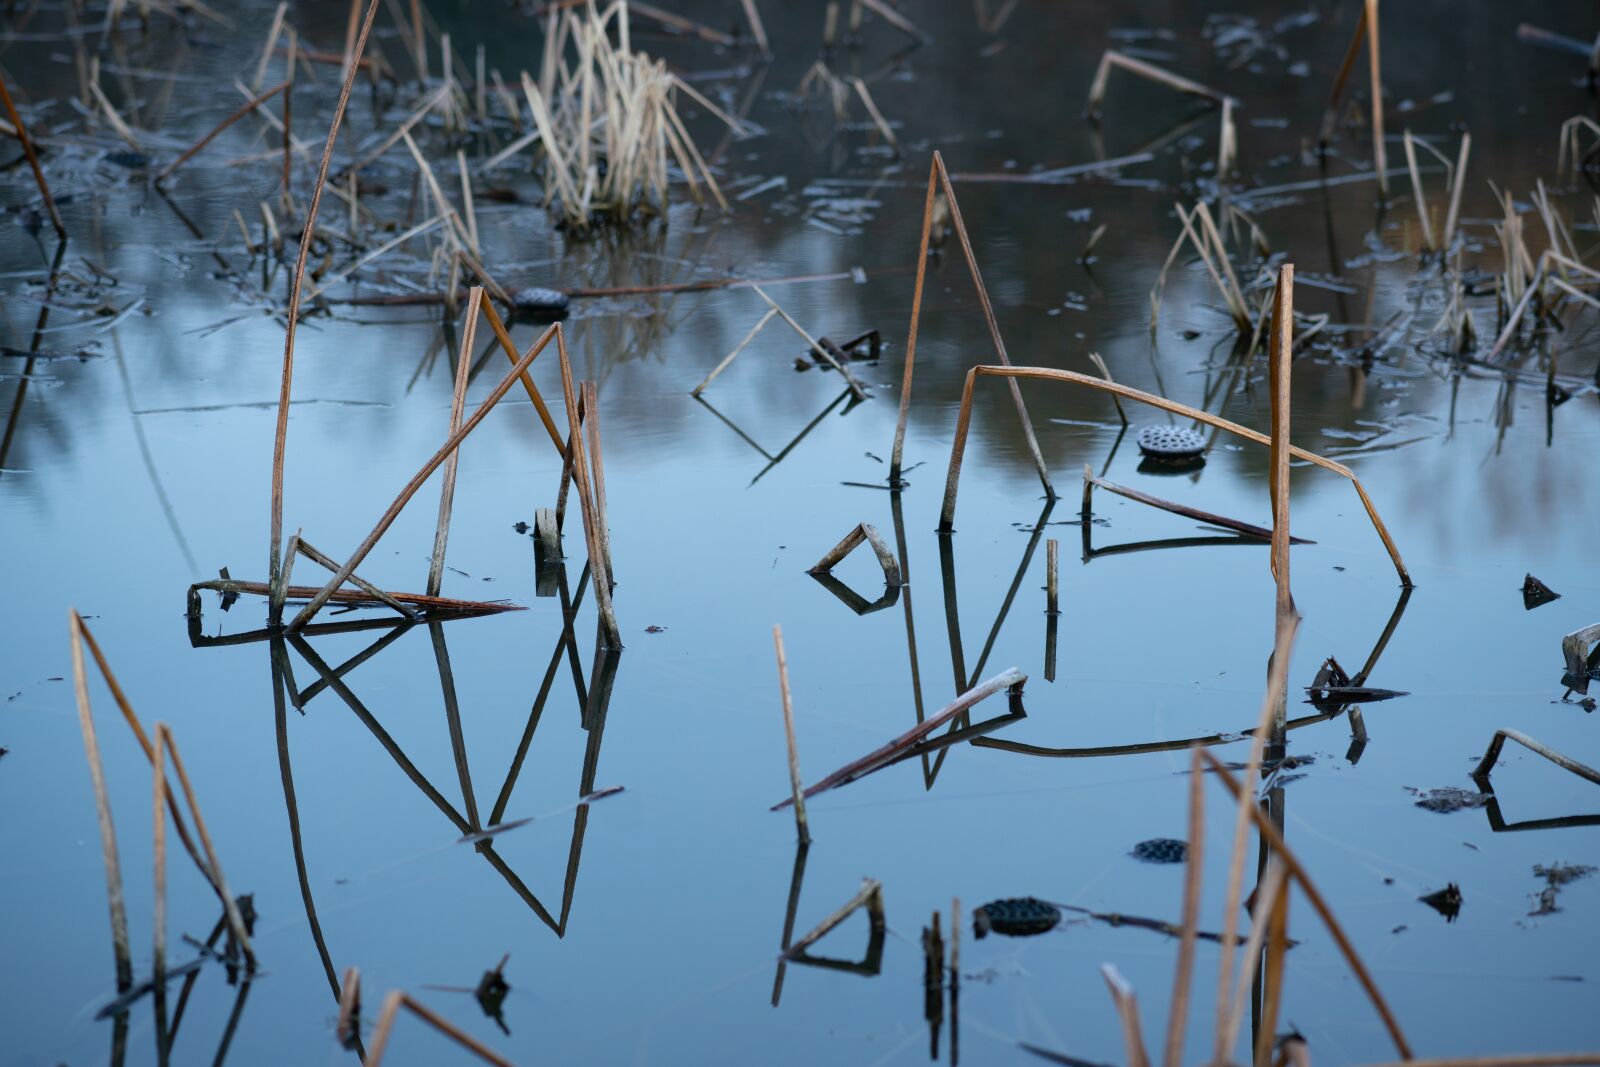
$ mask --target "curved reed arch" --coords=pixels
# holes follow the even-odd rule
[[[1271,437],[1199,409],[1146,392],[1076,372],[1051,368],[981,365],[971,368],[965,379],[948,472],[939,528],[940,533],[952,531],[962,460],[970,426],[975,379],[980,376],[1035,379],[1081,385],[1119,397],[1140,402],[1229,432],[1259,444],[1271,446]],[[1290,446],[1290,455],[1348,478],[1354,487],[1373,526],[1383,543],[1404,587],[1414,586],[1399,552],[1369,496],[1355,474],[1348,467],[1296,446]]]

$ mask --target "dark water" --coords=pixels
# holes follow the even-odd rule
[[[965,4],[907,6],[935,43],[909,55],[881,22],[835,65],[864,77],[907,150],[899,166],[854,109],[849,129],[792,93],[817,53],[820,15],[801,4],[766,12],[777,60],[640,33],[705,91],[765,130],[725,150],[719,172],[736,204],[728,216],[677,207],[665,232],[570,244],[534,206],[477,203],[495,273],[527,284],[608,285],[865,270],[866,277],[770,290],[814,335],[884,331],[882,362],[857,368],[875,398],[847,408],[837,374],[792,369],[804,345],[774,325],[696,402],[686,394],[764,313],[750,290],[580,301],[569,327],[575,366],[601,393],[621,658],[595,659],[592,592],[585,593],[564,655],[562,599],[537,596],[532,541],[513,527],[553,503],[559,469],[527,401],[510,395],[463,448],[444,594],[514,600],[528,611],[408,629],[344,677],[367,722],[333,691],[276,715],[271,643],[192,647],[183,590],[219,569],[262,581],[285,273],[245,253],[233,210],[260,231],[259,201],[277,197],[275,162],[227,163],[278,144],[243,122],[172,182],[172,204],[103,155],[127,147],[74,110],[75,54],[59,4],[5,14],[0,60],[52,143],[45,162],[72,236],[43,347],[88,358],[0,362],[12,432],[1,475],[0,629],[1,1064],[98,1063],[117,1033],[93,1014],[115,995],[99,837],[70,684],[66,610],[84,612],[142,718],[172,725],[233,889],[254,894],[262,975],[243,987],[209,964],[194,985],[177,1040],[177,1062],[208,1060],[235,1016],[228,1063],[340,1062],[330,975],[360,967],[370,1021],[385,990],[403,988],[520,1063],[912,1063],[928,1056],[919,932],[933,911],[1025,894],[1101,911],[1177,920],[1183,867],[1137,863],[1136,842],[1186,833],[1184,750],[1058,759],[965,744],[814,800],[794,930],[803,933],[873,878],[881,880],[889,930],[876,976],[791,964],[773,1007],[774,968],[797,864],[792,821],[766,809],[788,792],[771,625],[785,629],[803,773],[809,782],[902,731],[976,680],[1020,667],[1028,715],[992,738],[1072,751],[1237,733],[1255,722],[1272,641],[1272,582],[1262,544],[1160,545],[1216,532],[1102,493],[1087,544],[1077,520],[1080,467],[1194,507],[1268,524],[1266,450],[1222,439],[1199,476],[1149,476],[1104,396],[1033,382],[1024,389],[1061,501],[1047,508],[1003,386],[981,381],[954,537],[934,533],[963,374],[991,350],[955,244],[931,262],[901,498],[844,483],[883,481],[892,439],[928,153],[939,148],[955,173],[1016,172],[1128,155],[1198,116],[1147,161],[1073,184],[957,183],[960,202],[1014,362],[1087,371],[1099,350],[1118,380],[1266,428],[1266,362],[1231,353],[1232,329],[1198,263],[1180,259],[1152,341],[1147,296],[1178,227],[1171,207],[1215,188],[1216,114],[1116,73],[1098,135],[1078,114],[1100,50],[1114,41],[1239,98],[1241,174],[1231,193],[1305,276],[1297,306],[1372,330],[1407,312],[1410,324],[1364,368],[1357,333],[1325,335],[1294,363],[1294,441],[1351,464],[1377,503],[1417,583],[1409,598],[1343,479],[1295,467],[1293,585],[1302,620],[1290,670],[1290,719],[1315,715],[1299,696],[1328,654],[1355,670],[1394,625],[1368,682],[1412,695],[1364,708],[1365,746],[1344,715],[1293,728],[1275,810],[1422,1056],[1593,1046],[1599,878],[1573,880],[1542,915],[1539,865],[1600,863],[1600,830],[1547,821],[1600,812],[1595,787],[1512,745],[1493,778],[1499,807],[1435,814],[1406,790],[1461,786],[1496,728],[1514,728],[1592,764],[1595,721],[1561,686],[1560,636],[1596,620],[1594,313],[1577,313],[1554,343],[1573,398],[1551,408],[1536,352],[1480,368],[1436,356],[1442,288],[1418,263],[1416,215],[1403,176],[1381,216],[1367,180],[1321,187],[1306,155],[1355,14],[1351,3],[1229,12],[1178,5],[1022,5],[992,34]],[[1516,42],[1517,21],[1592,39],[1593,13],[1565,3],[1480,7],[1424,2],[1384,11],[1391,166],[1406,127],[1453,154],[1460,127],[1473,133],[1462,264],[1498,272],[1493,180],[1526,207],[1537,178],[1553,184],[1560,121],[1593,110],[1578,58]],[[342,558],[446,433],[452,381],[437,310],[345,308],[302,324],[287,468],[286,527]],[[1035,1062],[1019,1040],[1110,1063],[1125,1058],[1099,965],[1112,961],[1138,988],[1149,1040],[1164,1032],[1176,942],[1146,930],[1074,921],[1039,939],[973,941],[963,920],[959,1053],[969,1063]],[[238,28],[80,36],[111,97],[163,162],[238,104],[232,78],[251,74],[272,8],[228,6]],[[1394,1049],[1326,932],[1296,896],[1283,1012],[1322,1064],[1391,1059]],[[143,757],[98,682],[91,687],[115,813],[138,973],[150,970],[150,792]],[[862,520],[889,535],[911,580],[892,609],[857,616],[804,570]],[[28,349],[50,263],[21,222],[35,192],[24,165],[7,171],[2,343]],[[430,482],[362,570],[388,589],[423,588],[437,496]],[[438,10],[468,59],[479,40],[506,74],[538,62],[540,30],[522,15]],[[169,910],[173,961],[188,960],[217,917],[212,894],[174,849]],[[1211,787],[1202,926],[1220,928],[1233,807]],[[1063,604],[1055,682],[1043,680],[1045,537],[1061,540]],[[1210,1056],[1217,951],[1202,942],[1187,1060]],[[296,130],[316,152],[336,90],[329,67],[295,91]],[[402,149],[372,168],[374,212],[404,218],[413,168]],[[440,1063],[459,1053],[414,1019],[401,1019],[387,1062]],[[477,853],[443,809],[536,820]],[[505,1034],[462,991],[509,952]],[[344,6],[301,5],[289,18],[317,48],[340,49]],[[1553,187],[1581,250],[1597,240],[1590,188]],[[226,614],[206,599],[205,636],[257,629],[265,610],[250,597]],[[386,635],[376,630],[312,638],[313,658],[337,666]],[[154,1017],[147,997],[128,1015],[126,1062],[154,1062]],[[411,89],[378,120],[365,92],[351,106],[354,136],[371,142],[409,107]],[[815,951],[859,961],[869,933],[857,914]],[[1367,167],[1365,132],[1349,130],[1328,169],[1337,178]],[[837,575],[871,601],[882,583],[864,551]],[[1466,900],[1453,924],[1416,900],[1452,881]],[[1531,570],[1563,598],[1525,612],[1518,587]],[[580,587],[581,541],[569,526],[566,589]],[[739,5],[706,2],[695,13],[731,26]],[[582,791],[616,785],[626,792],[575,812]],[[312,661],[287,649],[300,688],[318,680]],[[381,731],[440,799],[433,801],[377,737]],[[404,75],[404,51],[388,29],[378,43]],[[690,123],[707,150],[721,132],[703,115]],[[1493,337],[1493,302],[1478,299],[1479,334]],[[534,378],[559,396],[554,363],[541,359]],[[1104,222],[1091,268],[1074,260]]]

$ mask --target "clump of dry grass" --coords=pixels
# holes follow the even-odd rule
[[[524,72],[522,84],[542,150],[541,170],[549,202],[569,229],[583,231],[604,220],[621,222],[664,215],[668,204],[669,164],[675,163],[696,202],[703,201],[703,186],[724,210],[728,205],[709,167],[677,112],[679,92],[740,133],[742,126],[667,68],[666,64],[632,48],[627,6],[615,2],[601,11],[591,1],[583,11],[552,12],[547,27],[545,50],[538,82]]]

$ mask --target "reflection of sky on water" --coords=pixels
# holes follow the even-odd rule
[[[371,1006],[392,986],[469,985],[509,950],[508,1039],[457,994],[418,994],[520,1061],[862,1061],[919,1055],[917,928],[934,908],[1029,893],[1130,915],[1175,916],[1181,875],[1128,860],[1133,842],[1184,831],[1183,753],[1052,761],[963,746],[948,753],[932,792],[905,766],[817,800],[796,929],[807,930],[871,876],[883,879],[891,934],[878,979],[791,966],[778,1012],[766,1005],[794,855],[789,824],[763,809],[786,793],[769,627],[783,623],[807,781],[912,725],[907,610],[929,712],[955,692],[937,513],[962,374],[989,349],[957,249],[931,265],[907,458],[902,603],[858,618],[802,572],[857,521],[896,530],[886,494],[840,483],[881,480],[890,448],[927,147],[940,147],[957,174],[1093,158],[1077,103],[1114,15],[1019,10],[997,55],[975,62],[969,11],[920,15],[940,41],[872,91],[914,152],[881,186],[858,132],[816,145],[781,98],[810,63],[815,20],[789,11],[768,15],[781,54],[752,113],[770,134],[728,149],[730,190],[789,180],[741,203],[730,224],[680,208],[666,237],[623,257],[590,246],[570,253],[529,208],[479,205],[491,257],[542,283],[610,285],[732,272],[761,277],[866,268],[870,279],[775,287],[771,293],[814,334],[885,333],[885,359],[860,371],[876,399],[828,414],[752,486],[769,459],[686,393],[764,313],[748,290],[582,303],[570,329],[574,362],[601,385],[618,609],[626,641],[594,784],[628,787],[590,811],[566,938],[557,942],[330,692],[287,723],[309,877],[334,966],[360,965]],[[44,348],[96,344],[93,359],[39,362],[0,485],[6,600],[0,778],[1,910],[13,918],[0,1015],[25,1062],[98,1056],[105,1033],[86,1020],[110,988],[97,838],[68,685],[64,609],[86,613],[140,713],[180,737],[232,885],[255,893],[266,969],[242,1015],[230,1063],[326,1057],[334,1008],[301,908],[283,806],[267,645],[190,650],[180,592],[218,568],[259,579],[282,327],[244,303],[165,203],[136,184],[107,189],[88,153],[62,161],[71,248],[120,278],[109,304],[146,303],[111,329],[55,311]],[[1418,584],[1371,681],[1413,694],[1365,711],[1369,743],[1352,766],[1345,718],[1291,732],[1288,750],[1319,757],[1285,792],[1289,840],[1318,877],[1420,1050],[1430,1053],[1580,1046],[1592,1037],[1580,975],[1593,979],[1595,882],[1564,889],[1561,914],[1534,919],[1537,862],[1596,862],[1594,828],[1493,834],[1481,813],[1422,812],[1402,788],[1459,785],[1495,728],[1509,725],[1593,763],[1592,720],[1559,698],[1559,635],[1595,620],[1591,546],[1600,508],[1584,489],[1600,431],[1592,393],[1557,407],[1548,439],[1543,385],[1505,390],[1492,375],[1458,381],[1401,345],[1368,376],[1316,353],[1295,364],[1295,440],[1346,457],[1379,506]],[[1043,682],[1043,546],[1035,552],[981,673],[1024,669],[1028,718],[995,736],[1058,749],[1244,730],[1255,715],[1272,634],[1265,548],[1232,546],[1082,555],[1079,527],[1052,524],[1064,565],[1057,682]],[[1152,347],[1147,293],[1173,236],[1173,188],[967,184],[957,187],[1013,361],[1085,369],[1098,349],[1119,381],[1266,425],[1264,365],[1231,380],[1226,327],[1199,269],[1174,273]],[[451,374],[429,311],[361,309],[303,325],[291,423],[286,521],[334,556],[348,550],[445,433]],[[511,527],[552,502],[558,472],[529,405],[512,394],[463,448],[445,595],[514,599],[530,610],[444,626],[479,808],[490,809],[562,629],[558,603],[534,596],[532,545]],[[1563,57],[1516,45],[1513,22],[1563,23],[1560,5],[1472,27],[1428,6],[1394,13],[1391,125],[1439,135],[1460,115],[1476,141],[1466,206],[1469,260],[1495,268],[1487,178],[1523,195],[1552,166],[1556,124],[1582,101]],[[1084,925],[1036,941],[965,944],[962,1007],[963,1047],[973,1062],[1000,1062],[1016,1037],[1105,1061],[1121,1054],[1096,967],[1113,959],[1141,991],[1147,1027],[1161,1028],[1173,947],[1153,934]],[[1395,609],[1395,577],[1350,488],[1326,472],[1296,468],[1294,577],[1303,622],[1290,675],[1292,705],[1326,654],[1358,667]],[[951,554],[965,671],[974,670],[1043,506],[1004,386],[982,381]],[[1319,111],[1343,29],[1285,31],[1292,58],[1315,51],[1309,79],[1268,53],[1230,74],[1185,14],[1168,63],[1241,93],[1246,173],[1268,185],[1315,176],[1292,157]],[[1253,208],[1263,230],[1309,274],[1341,269],[1357,295],[1303,287],[1301,307],[1380,326],[1409,305],[1410,258],[1352,267],[1373,224],[1370,187],[1355,183]],[[804,345],[775,323],[704,394],[715,410],[775,456],[840,394],[837,374],[790,369]],[[434,787],[461,804],[434,651],[420,627],[347,676],[350,686]],[[1323,1061],[1386,1057],[1383,1034],[1326,938],[1298,908],[1285,1009]],[[1103,397],[1030,383],[1024,390],[1061,499],[1048,521],[1075,520],[1081,463],[1103,470],[1118,427]],[[1144,476],[1126,439],[1103,477],[1244,521],[1266,522],[1266,450],[1223,444],[1197,478]],[[567,670],[559,672],[506,817],[548,814],[575,800],[587,741]],[[149,814],[142,759],[96,689],[140,970],[148,967]],[[182,209],[241,266],[230,213],[277,192],[265,171],[216,165],[255,149],[243,133],[182,176]],[[1494,779],[1507,822],[1600,810],[1591,787],[1515,749]],[[574,819],[565,811],[501,836],[495,849],[547,905],[560,901]],[[1188,114],[1182,102],[1118,79],[1102,134],[1106,156],[1124,155]],[[421,588],[434,516],[428,487],[362,569],[383,586]],[[1100,493],[1093,548],[1196,535],[1195,524]],[[172,931],[203,937],[214,917],[206,889],[173,863]],[[197,984],[183,1041],[208,1045],[233,998],[212,972]],[[3,60],[35,97],[72,92],[72,66],[14,49]],[[1445,72],[1403,63],[1409,44],[1456,29],[1476,68]],[[4,278],[4,344],[27,347],[40,279]],[[199,131],[235,104],[180,80],[168,109],[175,126]],[[227,43],[192,53],[184,73],[232,75],[256,46]],[[1464,887],[1462,918],[1449,928],[1413,899],[1452,880]],[[1585,378],[1595,361],[1589,315],[1566,340],[1562,371]],[[0,248],[0,273],[38,269],[33,243],[18,229]],[[1400,202],[1377,231],[1388,248],[1412,247],[1415,215]],[[1530,114],[1473,90],[1487,70],[1518,86]],[[867,923],[856,917],[829,939],[827,954],[859,959]],[[1564,596],[1530,614],[1517,595],[1529,569]],[[879,577],[863,551],[836,574],[871,600]],[[375,636],[319,637],[317,654],[337,665]],[[260,605],[248,599],[206,628],[253,629]],[[403,214],[409,171],[394,166],[380,209]],[[1098,223],[1108,224],[1091,276],[1071,260]],[[1163,154],[1127,177],[1179,181],[1180,161]],[[1211,848],[1206,915],[1218,909],[1225,856]],[[575,627],[583,670],[591,665],[591,606]],[[525,62],[504,33],[490,56],[505,71]],[[424,1062],[435,1039],[408,1028],[402,1050]],[[1219,791],[1209,794],[1213,846],[1227,837]],[[505,365],[488,360],[468,399],[485,395]],[[1210,158],[1214,132],[1202,121],[1190,158]],[[674,44],[686,69],[727,64]],[[135,1014],[133,1048],[149,1048],[148,1007]],[[871,74],[889,44],[873,36],[860,73]],[[541,358],[534,379],[554,397],[557,368]],[[1420,107],[1446,84],[1453,102]],[[1216,956],[1200,950],[1202,990]]]

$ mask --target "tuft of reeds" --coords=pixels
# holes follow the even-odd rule
[[[32,140],[29,136],[26,127],[17,111],[4,78],[0,75],[0,101],[9,119],[12,135],[16,137],[22,146],[53,227],[59,238],[64,240],[67,234],[41,166]]]
[[[1198,202],[1192,212],[1175,203],[1174,207],[1183,228],[1165,261],[1150,295],[1152,332],[1157,328],[1167,276],[1186,242],[1192,245],[1201,258],[1213,283],[1222,297],[1238,333],[1245,337],[1253,337],[1257,329],[1256,321],[1244,296],[1220,233],[1205,202]]]
[[[1404,133],[1404,145],[1409,173],[1425,252],[1434,253],[1449,249],[1454,239],[1471,140],[1470,134],[1464,134],[1459,147],[1457,160],[1453,162],[1426,141],[1414,137],[1407,129]],[[1448,208],[1442,232],[1436,240],[1415,151],[1418,143],[1445,166],[1448,195]]]
[[[936,207],[941,204],[958,239],[985,318],[997,359],[1004,366],[1011,366],[988,293],[982,279],[951,181],[940,152],[935,150],[931,161],[918,256],[911,317],[905,354],[901,394],[888,480],[891,489],[902,488],[903,449],[909,414],[917,340],[929,252],[932,245]],[[1013,381],[1011,391],[1029,450],[1047,498],[1053,500],[1056,496],[1019,387]]]
[[[790,777],[798,840],[803,848],[811,840],[803,795],[793,717],[792,699],[788,676],[786,655],[781,626],[774,624],[773,635],[779,680]]]
[[[523,72],[522,85],[541,146],[546,202],[555,204],[563,222],[574,231],[587,231],[599,218],[625,222],[639,215],[664,217],[668,204],[668,164],[675,162],[696,202],[702,201],[702,183],[724,210],[728,205],[711,170],[678,114],[677,98],[680,92],[740,134],[744,127],[657,60],[631,47],[628,4],[612,4],[600,12],[591,4],[585,11],[551,11],[539,81]]]
[[[1272,445],[1271,437],[1199,409],[1095,377],[1065,370],[1035,367],[980,366],[969,369],[965,380],[948,470],[939,530],[946,533],[953,530],[962,459],[970,426],[974,385],[978,377],[1001,377],[1011,379],[1033,379],[1080,385],[1150,405],[1237,435],[1260,444]],[[1383,542],[1403,585],[1412,585],[1397,548],[1360,481],[1348,467],[1295,446],[1288,446],[1289,455],[1341,475],[1351,481],[1375,530]]]

